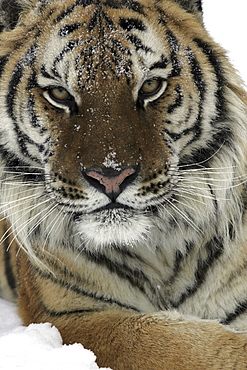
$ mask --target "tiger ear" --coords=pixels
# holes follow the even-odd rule
[[[202,0],[172,0],[175,1],[177,3],[183,8],[190,13],[193,13],[201,23],[202,21]]]

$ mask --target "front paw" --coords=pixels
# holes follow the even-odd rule
[[[247,334],[238,334],[228,330],[216,321],[204,320],[190,318],[186,318],[175,312],[167,312],[169,311],[152,314],[146,314],[133,316],[126,319],[119,325],[113,342],[113,346],[117,351],[112,357],[110,366],[115,370],[183,370],[206,370],[210,369],[217,370],[230,370],[234,369],[243,370],[247,368]]]

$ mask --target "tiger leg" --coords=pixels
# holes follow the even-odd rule
[[[99,366],[109,366],[115,370],[169,370],[202,370],[206,369],[221,370],[237,369],[242,370],[247,369],[247,333],[238,334],[230,331],[216,322],[182,317],[176,312],[162,312],[151,314],[137,314],[132,312],[112,310],[97,312],[83,312],[79,310],[72,312],[59,312],[54,313],[41,298],[42,287],[31,265],[23,255],[19,262],[19,312],[26,326],[33,322],[50,322],[60,330],[64,343],[69,344],[77,342],[81,343],[87,348],[93,350],[96,355]],[[51,294],[56,301],[56,286]]]

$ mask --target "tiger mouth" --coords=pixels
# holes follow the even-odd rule
[[[95,210],[92,212],[90,213],[96,213],[104,211],[119,209],[119,210],[123,209],[121,210],[129,210],[134,211],[134,208],[115,202],[112,202],[108,204]]]
[[[113,202],[106,205],[96,209],[91,212],[87,213],[87,215],[101,215],[108,214],[106,215],[118,214],[121,218],[121,214],[123,216],[129,215],[130,218],[132,216],[130,215],[135,215],[139,214],[140,210],[134,208],[129,206],[118,203]],[[158,210],[157,206],[153,205],[154,206],[149,206],[142,210],[145,214],[150,216],[152,215],[156,215],[158,211]]]

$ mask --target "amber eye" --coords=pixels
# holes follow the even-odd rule
[[[141,89],[140,89],[138,94],[137,105],[141,108],[145,109],[148,103],[152,102],[158,99],[162,96],[166,89],[167,85],[167,80],[160,77],[155,77],[157,78],[152,78],[148,79],[142,84]]]
[[[50,87],[46,88],[43,93],[44,98],[52,105],[60,109],[64,109],[67,113],[74,114],[78,112],[78,108],[74,97],[64,88],[59,86],[54,87]]]
[[[140,93],[148,97],[153,95],[157,93],[160,89],[162,85],[162,80],[158,79],[151,79],[144,82],[141,88]]]
[[[61,87],[54,87],[49,90],[49,93],[50,97],[56,101],[64,102],[68,100],[70,100],[71,96],[67,90]]]

